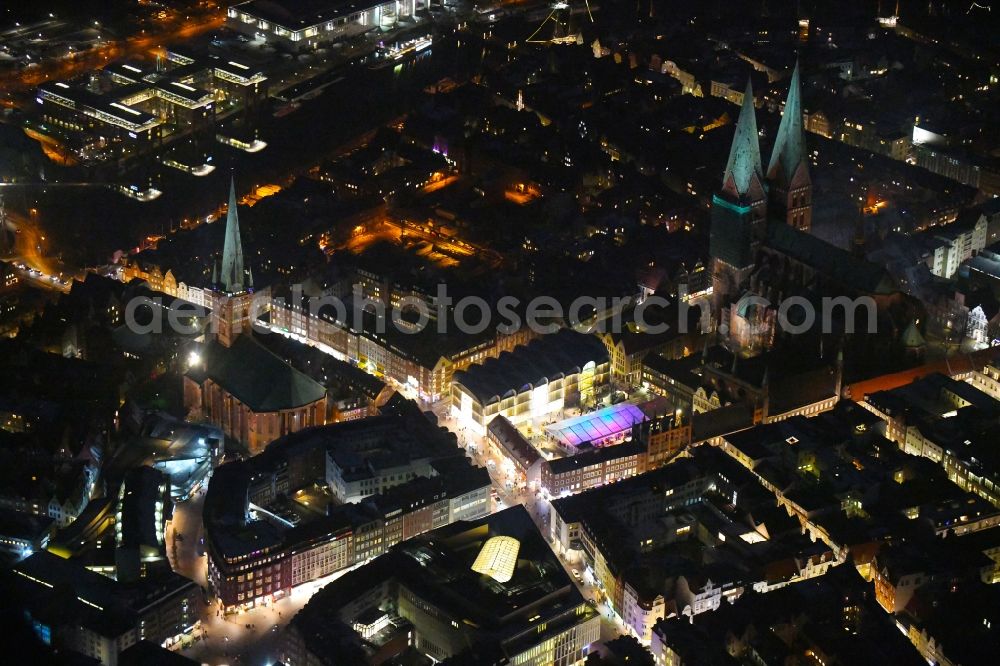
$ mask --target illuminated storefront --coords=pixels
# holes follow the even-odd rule
[[[456,373],[452,387],[452,413],[463,425],[483,436],[490,421],[502,414],[516,426],[533,421],[540,421],[567,408],[592,403],[609,381],[609,364],[607,351],[598,338],[568,330],[563,330],[535,340],[509,353]]]

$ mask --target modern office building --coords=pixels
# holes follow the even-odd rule
[[[148,112],[133,108],[126,104],[97,94],[85,89],[75,88],[64,82],[47,82],[38,87],[36,100],[39,104],[42,121],[54,124],[65,130],[94,133],[106,143],[130,146],[141,150],[158,143],[161,137],[161,122],[156,116]]]
[[[106,666],[117,666],[120,653],[143,640],[162,645],[170,645],[195,628],[203,601],[200,587],[191,580],[170,572],[131,583],[122,583],[87,569],[81,564],[41,551],[16,564],[10,576],[12,595],[25,609],[31,626],[41,642],[58,650],[62,649],[80,653]]]
[[[133,581],[145,576],[148,569],[156,567],[169,569],[165,545],[165,533],[166,523],[172,515],[173,504],[170,498],[170,484],[167,475],[151,467],[143,466],[128,471],[119,490],[115,526],[116,546],[115,553],[116,579],[123,582]]]
[[[491,664],[509,663],[529,666],[582,664],[600,633],[600,613],[585,602],[523,508],[517,506],[475,521],[457,523],[400,543],[387,553],[323,588],[293,619],[282,640],[281,659],[291,666],[309,665],[340,666],[381,663],[410,648],[436,661],[454,658],[462,663]]]
[[[82,159],[93,159],[105,155],[126,156],[157,147],[174,135],[203,132],[211,134],[218,112],[239,107],[251,107],[266,99],[266,77],[257,66],[250,63],[210,58],[199,60],[169,50],[154,66],[132,62],[110,63],[86,84],[60,81],[45,82],[38,87],[36,97],[38,116],[32,130],[54,137]],[[214,169],[209,163],[188,165],[167,163],[195,175],[205,175]]]
[[[400,20],[415,20],[417,9],[426,6],[426,0],[393,0],[386,2],[371,0],[355,3],[342,0],[250,0],[230,6],[227,11],[227,26],[256,40],[272,42],[292,50],[312,49],[377,28],[393,29]]]
[[[154,413],[141,416],[133,441],[116,452],[115,459],[124,468],[140,465],[147,465],[166,474],[172,499],[176,501],[187,500],[209,478],[213,468],[220,462],[223,451],[223,433],[219,427],[209,424],[196,424],[179,420],[162,413]]]

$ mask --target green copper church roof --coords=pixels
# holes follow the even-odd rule
[[[802,111],[800,75],[799,65],[797,61],[791,79],[790,86],[776,138],[768,169],[768,178],[779,180],[781,184],[787,187],[801,163],[806,160],[806,152]]]
[[[728,189],[731,178],[736,191],[731,193],[741,198],[748,193],[755,177],[759,182],[763,182],[758,132],[755,115],[754,100],[751,83],[748,81],[744,97],[723,179],[723,189]]]
[[[243,291],[245,275],[243,251],[237,211],[237,207],[234,182],[231,178],[231,183],[227,214],[221,274],[219,280],[224,290],[229,293],[237,293]]]

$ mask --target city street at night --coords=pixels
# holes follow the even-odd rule
[[[50,666],[833,666],[993,666],[1000,641],[1000,49],[1000,13],[983,0],[630,2],[573,0],[40,0],[0,5],[0,582],[3,664]]]

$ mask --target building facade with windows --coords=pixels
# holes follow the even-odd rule
[[[418,9],[426,6],[426,2],[415,0],[393,0],[386,2],[371,0],[356,4],[333,0],[249,0],[229,7],[227,11],[227,26],[254,39],[278,44],[292,50],[314,49],[326,44],[353,36],[374,28],[392,29],[400,19],[414,19]]]
[[[533,340],[526,345],[455,374],[452,386],[452,413],[463,425],[484,436],[487,426],[496,416],[503,415],[515,426],[535,420],[542,420],[567,408],[594,403],[597,397],[606,391],[610,380],[609,354],[598,337],[565,329]]]
[[[271,444],[261,455],[217,467],[207,494],[204,514],[209,583],[228,612],[286,596],[294,587],[379,556],[400,541],[454,522],[479,518],[490,513],[490,476],[484,468],[473,468],[447,435],[431,424],[413,404],[406,414],[387,414],[293,433]],[[393,459],[395,467],[411,457],[421,463],[391,481],[352,495],[339,495],[335,485],[326,487],[329,466],[352,461],[350,469],[369,469],[371,464]],[[323,516],[295,509],[316,507],[316,501],[325,502]]]

